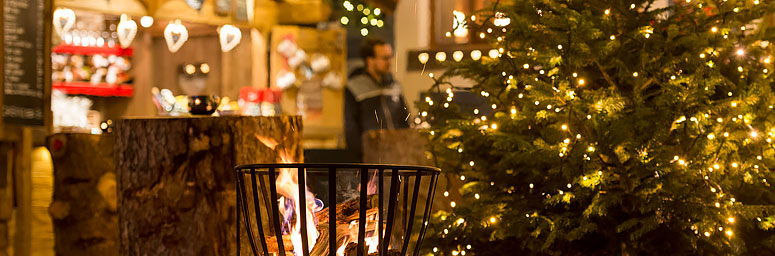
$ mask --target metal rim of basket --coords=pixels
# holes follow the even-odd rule
[[[237,172],[248,173],[252,168],[260,172],[268,172],[261,169],[278,168],[302,168],[306,169],[315,168],[312,170],[307,170],[311,172],[328,172],[331,170],[316,170],[314,169],[332,168],[336,168],[336,171],[354,171],[350,169],[356,169],[356,171],[363,169],[374,169],[393,170],[401,172],[412,173],[419,171],[425,176],[435,173],[441,173],[440,169],[436,167],[424,166],[403,165],[385,164],[370,164],[348,163],[269,163],[265,164],[255,164],[239,165],[234,168]]]

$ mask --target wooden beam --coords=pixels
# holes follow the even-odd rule
[[[133,16],[137,19],[142,16],[149,14],[146,4],[139,0],[113,0],[107,1],[103,0],[97,1],[91,0],[87,1],[81,0],[55,0],[53,5],[57,8],[66,8],[89,11],[117,15],[126,14]]]

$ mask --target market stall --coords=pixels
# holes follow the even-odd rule
[[[237,164],[279,161],[255,135],[263,135],[285,143],[301,161],[301,132],[311,130],[317,138],[335,146],[342,124],[322,122],[331,119],[341,120],[341,94],[345,71],[343,31],[334,27],[321,31],[296,26],[326,21],[331,11],[329,4],[318,0],[276,2],[272,1],[168,0],[150,1],[128,0],[94,1],[65,0],[54,2],[55,9],[51,59],[54,96],[54,135],[49,138],[48,147],[54,156],[55,194],[50,210],[55,225],[56,253],[64,255],[106,255],[181,252],[200,254],[204,251],[230,256],[234,250],[233,201],[234,190],[231,169]],[[290,70],[286,59],[279,59],[274,38],[293,38],[309,55],[294,59],[304,64],[292,71],[300,77],[280,89],[274,69]],[[298,91],[310,82],[318,84],[314,92],[318,106],[297,108],[296,102],[308,103],[315,100],[297,100]],[[95,219],[73,211],[73,207],[93,209],[105,213]],[[160,243],[166,241],[184,239],[206,242],[193,245]],[[102,166],[87,165],[83,161],[116,163]],[[97,219],[110,228],[95,231]],[[303,10],[305,14],[279,15],[290,10]],[[113,198],[104,196],[106,188],[117,193]],[[72,177],[85,181],[73,186]],[[88,191],[95,192],[89,197],[77,197]],[[147,222],[148,217],[166,222]],[[149,236],[150,229],[163,231]]]

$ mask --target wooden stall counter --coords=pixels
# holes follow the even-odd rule
[[[273,117],[204,117],[129,119],[117,120],[115,128],[115,156],[118,196],[120,255],[236,255],[236,203],[234,166],[253,163],[278,163],[280,151],[295,161],[302,162],[301,134],[302,126],[300,117],[292,116]]]

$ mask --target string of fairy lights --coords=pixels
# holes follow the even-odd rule
[[[721,147],[723,143],[737,143],[740,148],[755,143],[774,150],[775,127],[767,128],[764,134],[751,125],[757,116],[753,113],[741,113],[741,109],[751,110],[745,97],[730,91],[726,93],[728,100],[716,100],[728,108],[715,111],[708,110],[681,116],[673,122],[674,126],[692,124],[698,128],[698,133],[714,148]],[[725,193],[719,182],[713,180],[714,175],[720,178],[725,169],[739,171],[745,169],[745,178],[756,181],[752,174],[766,169],[762,153],[757,153],[754,160],[730,160],[727,164],[720,159],[711,162],[711,166],[705,166],[708,161],[693,161],[690,156],[675,155],[669,161],[675,168],[696,169],[717,200],[710,204],[725,213],[724,206],[740,205],[733,196]],[[556,144],[558,158],[569,157],[573,147],[584,147],[583,161],[591,161],[597,149],[595,141],[585,141],[581,132],[574,132],[573,122],[561,122],[554,127],[568,136]],[[575,90],[590,86],[590,82],[580,72],[573,72],[566,78],[571,84],[564,93],[555,86],[554,91],[562,98],[555,104],[538,100],[529,102],[536,106],[545,106],[547,112],[560,113],[567,110],[561,104],[579,99]],[[736,42],[731,49],[712,47],[705,49],[695,55],[711,69],[720,67],[716,64],[725,62],[722,52],[732,52],[732,57],[746,58],[748,52],[747,47],[768,48],[770,42],[762,41],[749,46]],[[494,113],[489,116],[474,108],[472,121],[483,133],[499,131],[498,116],[504,116],[513,120],[518,118],[518,105],[502,106],[491,104]],[[546,197],[568,202],[573,199],[574,184],[587,188],[598,186],[607,176],[602,170],[594,170],[574,181],[568,183],[554,194],[542,193]],[[709,237],[718,232],[731,239],[734,235],[735,216],[726,216],[722,221],[712,225],[691,224],[690,228],[695,235]],[[751,67],[737,66],[736,70],[741,77],[758,75],[762,78],[770,78],[768,67],[772,66],[772,56],[765,54]],[[528,72],[535,72],[535,82],[546,80],[556,83],[562,78],[556,72],[525,62],[521,67]],[[747,32],[745,25],[729,28],[716,25],[708,30],[718,40],[736,40],[732,36],[736,33],[743,35]],[[511,53],[500,47],[488,51],[485,57],[480,50],[469,51],[471,60],[487,62],[496,61],[505,54],[515,60]],[[446,83],[428,73],[440,90],[443,83],[449,86],[444,90],[446,96],[443,108],[449,108],[454,99],[454,90],[471,90]],[[679,71],[659,80],[664,83],[685,83],[691,78]],[[500,11],[486,20],[493,19],[493,24],[506,32],[508,18]],[[503,71],[505,90],[517,89],[517,79]],[[653,26],[643,26],[637,31],[644,41],[653,38],[654,30]],[[472,248],[469,244],[450,251],[451,255],[463,255]],[[496,225],[502,216],[493,215],[480,222],[486,225]],[[430,61],[430,54],[422,51],[417,57],[419,62],[424,65]],[[648,76],[647,70],[632,71],[632,79],[636,80]],[[452,31],[446,33],[447,37],[463,34],[458,24],[466,23],[456,23]],[[452,53],[453,58],[457,63],[464,59],[464,52],[459,50]],[[426,96],[424,109],[431,109],[438,103]],[[439,52],[433,57],[440,63],[446,62],[446,52]],[[517,98],[524,101],[531,88],[528,84]],[[608,107],[602,100],[595,103],[593,109],[600,111]],[[613,42],[627,35],[611,34],[604,38]],[[481,87],[475,87],[483,97],[489,98],[491,93]],[[605,9],[600,14],[605,20],[612,15],[612,9]],[[495,44],[503,44],[504,37],[496,35],[491,42]],[[477,164],[473,159],[464,164],[463,168],[474,168]],[[493,32],[492,28],[487,28],[487,33],[481,32],[478,36],[483,39]],[[525,218],[540,218],[537,212],[525,213]],[[460,218],[448,226],[465,224],[467,220]],[[427,119],[431,117],[427,110],[421,110],[420,116]],[[746,6],[740,6],[730,9],[735,13],[742,11]],[[480,192],[473,192],[474,201],[482,199]],[[648,149],[638,153],[642,157],[649,157]],[[465,152],[461,145],[454,149],[461,155]],[[760,178],[761,184],[771,186],[766,178]],[[703,2],[694,0],[698,8],[703,9]],[[585,114],[587,121],[597,117],[590,114]],[[556,46],[559,52],[565,48],[561,43]],[[450,197],[450,191],[443,191],[444,197]],[[457,203],[450,200],[450,207],[455,208]],[[432,253],[438,253],[440,249],[433,246]],[[467,177],[460,174],[460,181],[466,181]],[[437,136],[436,131],[430,130],[430,136]],[[477,17],[471,14],[470,21],[476,21]],[[529,183],[529,190],[533,190],[535,184]],[[446,220],[448,215],[440,215],[441,220]],[[512,193],[515,189],[509,186],[508,193]],[[444,228],[443,235],[449,234],[449,230]],[[637,5],[631,4],[630,10],[636,9]],[[744,126],[748,130],[734,130]],[[490,180],[490,185],[495,186],[495,180]],[[759,222],[763,221],[761,216],[755,218]],[[756,0],[752,4],[759,5],[760,1]],[[456,20],[460,13],[455,11]],[[685,0],[688,5],[693,0]],[[705,86],[704,91],[711,90]]]
[[[365,37],[365,36],[369,35],[370,31],[384,26],[384,14],[380,8],[373,8],[369,5],[361,0],[346,0],[342,2],[341,7],[343,7],[342,15],[339,22],[343,25],[359,28],[360,34]]]

